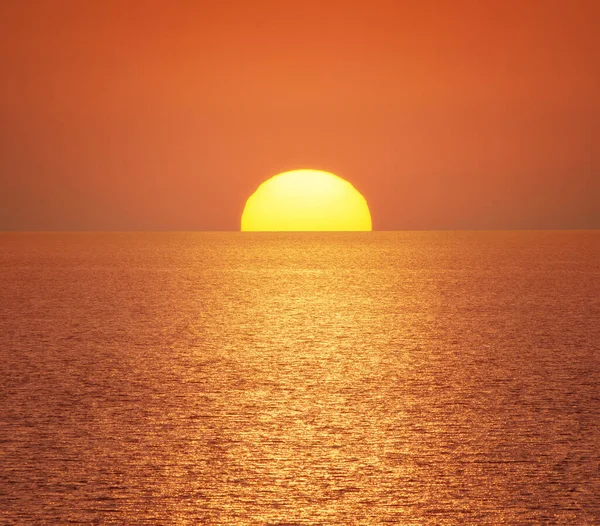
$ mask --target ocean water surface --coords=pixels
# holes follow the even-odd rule
[[[600,232],[382,232],[358,234],[92,233],[0,234],[0,524],[211,524],[222,525],[600,524]]]

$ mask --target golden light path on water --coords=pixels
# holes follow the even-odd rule
[[[3,301],[0,305],[0,373],[3,379],[0,409],[0,516],[9,523],[208,524],[594,524],[600,513],[598,472],[600,427],[597,299],[600,295],[600,270],[593,255],[600,249],[598,233],[376,233],[207,234],[54,234],[0,235]]]

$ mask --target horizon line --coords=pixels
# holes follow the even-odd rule
[[[207,233],[228,233],[251,234],[312,234],[316,233],[327,234],[364,234],[392,232],[429,232],[433,233],[438,232],[591,232],[600,231],[600,227],[596,228],[480,228],[465,229],[457,228],[413,229],[374,229],[370,231],[329,231],[325,230],[290,231],[249,231],[216,229],[204,230],[180,229],[107,229],[103,230],[95,229],[83,229],[79,230],[69,229],[43,229],[21,230],[8,230],[0,229],[0,234],[65,234],[70,233],[74,234],[97,233]]]

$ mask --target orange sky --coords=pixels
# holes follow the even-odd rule
[[[238,229],[244,202],[261,181],[281,171],[305,167],[327,169],[351,181],[369,200],[375,229],[484,228],[600,228],[600,0],[445,1],[315,0],[291,1],[3,0],[0,4],[0,229]]]

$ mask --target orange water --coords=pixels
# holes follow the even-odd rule
[[[50,523],[161,524],[600,524],[600,232],[261,234],[0,234],[0,524]]]

